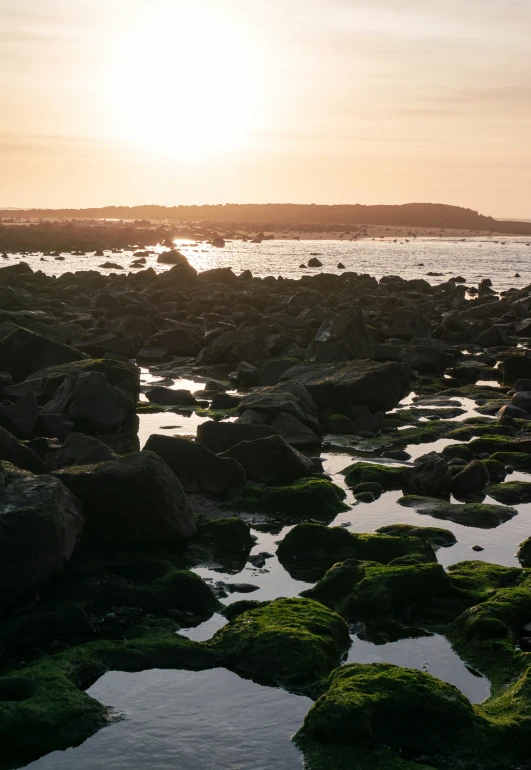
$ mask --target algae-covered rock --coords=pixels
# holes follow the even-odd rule
[[[499,588],[506,588],[514,586],[520,579],[522,571],[518,568],[504,566],[476,560],[461,561],[448,567],[447,572],[453,585],[466,593],[473,604],[482,601]]]
[[[297,517],[304,516],[309,518],[316,517],[330,517],[349,508],[343,502],[346,496],[345,491],[325,479],[310,478],[301,480],[289,486],[268,487],[250,486],[239,488],[229,493],[227,505],[230,509],[251,512],[259,512],[286,515]]]
[[[531,537],[526,540],[520,544],[518,552],[517,557],[519,561],[522,566],[527,568],[531,568]]]
[[[446,547],[450,547],[458,541],[453,532],[444,528],[432,527],[424,527],[405,524],[393,524],[378,528],[377,532],[381,534],[397,537],[415,537],[425,540],[431,544],[433,548]]]
[[[201,517],[196,519],[197,527],[197,532],[191,544],[199,543],[208,545],[216,554],[233,554],[248,553],[254,544],[254,539],[251,534],[249,524],[236,517],[211,519]]]
[[[476,729],[481,721],[467,698],[456,688],[418,670],[407,669],[385,663],[364,664],[351,664],[333,672],[329,678],[326,691],[309,711],[297,739],[306,736],[323,743],[346,743],[371,749],[388,747],[409,757],[437,757],[437,765],[441,758],[451,756],[459,745],[465,734]]]
[[[350,645],[349,630],[343,619],[318,602],[306,599],[295,598],[291,599],[279,599],[241,614],[216,633],[209,645],[227,666],[264,677],[287,686],[300,687],[309,685],[328,675],[332,669],[338,665],[342,655]]]
[[[450,489],[453,495],[457,497],[466,499],[472,494],[480,492],[486,487],[490,480],[490,475],[487,466],[480,460],[472,460],[458,473],[453,477]]]
[[[387,564],[396,560],[409,559],[413,562],[431,562],[437,560],[432,548],[425,540],[415,537],[403,536],[395,537],[379,534],[352,533],[341,527],[328,527],[312,523],[301,523],[288,532],[278,546],[277,555],[281,563],[291,573],[311,572],[318,577],[335,564],[349,559]]]
[[[380,484],[381,488],[385,490],[398,490],[402,488],[404,481],[406,469],[404,466],[392,465],[393,464],[386,465],[360,461],[353,464],[344,469],[342,473],[345,477],[346,484],[350,487],[354,487],[361,483],[374,482]]]
[[[450,444],[442,449],[442,455],[448,460],[456,458],[467,460],[467,461],[472,459],[472,453],[470,449],[468,444]]]
[[[531,470],[531,453],[525,452],[513,452],[515,451],[507,452],[499,451],[491,455],[490,460],[499,462],[505,466],[509,466],[517,470]]]
[[[491,497],[501,503],[508,504],[514,504],[527,503],[531,501],[531,482],[513,481],[489,486],[485,491]]]
[[[435,518],[448,520],[462,525],[485,529],[494,528],[507,521],[517,514],[517,511],[513,508],[492,504],[469,503],[461,504],[454,504],[433,498],[410,495],[399,499],[398,503],[407,507],[412,507],[420,514],[430,515]]]
[[[108,670],[138,671],[150,668],[209,668],[220,664],[210,648],[180,636],[159,621],[156,628],[151,624],[143,632],[141,628],[131,639],[123,641],[98,641],[72,648],[64,653],[44,657],[19,671],[0,677],[0,740],[2,747],[2,763],[6,766],[21,766],[45,754],[80,744],[108,722],[108,708],[83,692]]]

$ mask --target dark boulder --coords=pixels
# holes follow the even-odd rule
[[[450,489],[452,494],[458,498],[464,498],[471,494],[480,492],[486,487],[490,480],[490,475],[487,466],[480,460],[474,460],[467,465],[457,474],[453,477]]]
[[[285,441],[282,437],[277,435],[250,441],[244,441],[222,453],[221,456],[234,459],[244,468],[246,476],[249,481],[264,483],[268,485],[279,485],[288,484],[300,478],[313,474],[315,470],[312,460],[296,450]]]
[[[185,490],[191,493],[202,492],[218,496],[223,495],[228,489],[245,484],[245,473],[241,465],[233,459],[220,457],[198,443],[182,437],[153,434],[149,438],[143,450],[151,451],[162,457],[177,477]]]
[[[228,422],[207,421],[198,426],[197,431],[197,442],[204,447],[215,453],[220,453],[238,444],[243,441],[250,441],[260,438],[277,435],[276,429],[268,425],[234,423]]]
[[[22,443],[14,436],[2,427],[0,427],[0,460],[9,462],[18,468],[37,474],[45,473],[44,465],[38,454],[29,447]]]
[[[18,401],[12,405],[0,405],[0,425],[18,438],[23,439],[27,439],[32,437],[38,418],[38,406],[35,394],[28,392]]]
[[[0,488],[0,616],[15,602],[28,592],[35,591],[68,562],[83,530],[84,519],[79,502],[58,479],[48,476],[36,476],[2,463],[2,484]]]
[[[179,356],[196,356],[199,352],[203,344],[202,336],[197,329],[191,328],[184,325],[177,325],[165,331],[161,331],[151,337],[148,342],[149,347],[162,348],[166,348],[173,354]]]
[[[163,542],[187,539],[195,533],[195,522],[186,496],[180,483],[165,461],[153,452],[144,451],[133,453],[119,459],[95,465],[79,466],[54,472],[81,502],[87,519],[87,536],[94,544]]]
[[[2,369],[9,372],[15,381],[19,382],[43,368],[79,361],[87,357],[84,354],[72,347],[52,340],[23,328],[19,328],[0,340],[0,358]]]
[[[337,313],[323,322],[315,336],[315,342],[329,344],[345,352],[349,358],[354,359],[372,358],[373,352],[373,346],[362,309],[352,308]]]
[[[323,365],[309,364],[301,364],[285,372],[281,379],[285,381],[290,380],[305,386],[320,409],[330,408],[339,413],[345,413],[351,405],[367,406],[372,412],[391,410],[409,393],[411,384],[410,377],[405,366],[397,362],[381,363],[365,360],[349,362]]]
[[[113,450],[101,441],[93,437],[79,433],[71,433],[67,438],[62,447],[55,451],[47,453],[44,459],[45,468],[50,472],[71,466],[90,465],[117,459],[117,457]]]
[[[70,420],[76,428],[92,431],[112,431],[119,427],[127,417],[134,413],[135,407],[132,395],[128,392],[110,384],[103,373],[93,371],[73,376],[68,376],[58,388],[52,400],[43,407],[43,414],[62,414]]]

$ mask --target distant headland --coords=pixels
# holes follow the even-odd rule
[[[399,205],[350,205],[284,204],[258,204],[185,205],[168,207],[159,205],[119,206],[79,209],[0,209],[0,219],[95,219],[142,220],[173,222],[198,222],[223,223],[232,227],[260,224],[262,228],[299,225],[321,226],[326,227],[369,225],[453,229],[521,235],[531,235],[531,222],[500,220],[479,213],[471,209],[451,205],[430,203],[410,203]]]

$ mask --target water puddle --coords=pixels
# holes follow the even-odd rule
[[[93,770],[104,767],[109,770],[226,770],[295,770],[302,767],[302,757],[290,738],[300,727],[313,701],[276,688],[264,687],[224,669],[197,672],[152,669],[138,673],[108,672],[87,691],[91,696],[123,713],[126,717],[101,730],[80,746],[63,752],[54,752],[28,765],[28,770]]]
[[[346,663],[391,663],[399,666],[421,670],[457,687],[472,703],[480,703],[490,696],[490,683],[486,678],[468,668],[454,651],[446,638],[438,634],[429,636],[411,639],[405,639],[381,645],[376,645],[353,636]]]

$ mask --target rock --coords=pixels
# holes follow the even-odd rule
[[[290,445],[298,449],[313,449],[321,446],[321,439],[317,434],[294,416],[283,411],[272,421],[271,425],[284,439]],[[251,414],[251,410],[244,412],[244,416]]]
[[[480,492],[486,487],[490,480],[489,472],[486,465],[480,460],[473,460],[461,471],[453,477],[451,484],[450,490],[453,495],[458,498],[466,497],[468,495],[475,492]]]
[[[426,318],[420,315],[416,311],[406,308],[398,308],[392,312],[390,323],[381,330],[385,337],[394,337],[408,340],[414,337],[422,338],[431,336],[431,324]]]
[[[504,385],[512,385],[518,380],[522,378],[531,379],[531,358],[524,354],[520,354],[505,358],[502,364],[503,382]]]
[[[185,256],[176,249],[171,250],[162,252],[157,256],[157,263],[161,264],[176,265],[184,264],[188,262]]]
[[[345,352],[349,358],[356,359],[372,358],[373,352],[373,347],[363,313],[358,307],[352,309],[339,312],[324,321],[317,332],[315,338],[315,342],[331,345]]]
[[[297,735],[297,739],[309,738],[325,745],[328,750],[336,743],[353,745],[354,750],[390,750],[411,757],[430,757],[460,756],[461,742],[466,742],[466,734],[480,730],[482,720],[466,697],[454,686],[446,683],[422,671],[404,668],[386,663],[350,664],[336,669],[328,679],[325,694],[319,698],[306,716],[303,727]],[[422,730],[410,730],[410,724],[422,724]]]
[[[509,417],[515,419],[531,419],[531,414],[523,409],[512,404],[505,404],[497,413],[497,418],[505,418]]]
[[[345,482],[349,487],[358,488],[362,484],[378,484],[381,490],[396,490],[401,489],[404,483],[406,468],[390,464],[386,465],[360,461],[356,462],[342,470],[341,472],[345,477]]]
[[[144,451],[133,453],[119,459],[101,464],[75,467],[61,470],[54,473],[81,502],[87,519],[87,537],[94,544],[166,542],[186,539],[192,536],[196,529],[191,509],[182,487],[177,478],[162,458],[152,452]]]
[[[531,482],[516,481],[490,485],[485,491],[489,496],[494,498],[498,502],[505,504],[511,505],[531,502]]]
[[[45,473],[45,467],[40,457],[31,449],[6,430],[0,427],[0,461],[6,461],[12,464],[18,468],[37,474]]]
[[[53,438],[57,438],[60,442],[64,442],[73,429],[73,422],[68,419],[63,415],[55,414],[40,414],[38,420],[36,430],[38,436]]]
[[[293,358],[273,358],[263,362],[260,372],[260,375],[258,383],[253,383],[262,386],[271,386],[279,383],[281,375],[290,368],[298,363],[298,360]]]
[[[404,483],[403,488],[415,494],[424,495],[430,497],[446,497],[449,493],[453,478],[446,461],[443,457],[433,453],[433,455],[427,455],[415,462],[414,468],[404,470]]]
[[[324,479],[310,478],[305,478],[287,486],[262,487],[249,485],[237,490],[230,494],[227,504],[232,510],[253,513],[268,513],[287,516],[291,518],[300,516],[332,520],[338,513],[348,510],[348,506],[343,503],[346,495],[343,489]]]
[[[370,493],[373,497],[373,499],[380,497],[382,493],[383,489],[381,485],[377,482],[362,482],[362,483],[355,485],[352,490],[355,495],[363,493]]]
[[[217,454],[229,449],[243,441],[249,441],[270,436],[277,435],[276,430],[272,427],[265,425],[246,424],[214,421],[208,421],[199,425],[197,429],[197,442],[211,451]]]
[[[135,407],[132,394],[110,384],[102,372],[92,371],[76,375],[67,376],[55,393],[53,399],[43,407],[43,414],[61,414],[71,420],[76,428],[97,431],[110,431],[115,429],[123,423],[127,417],[134,413]]]
[[[258,384],[260,379],[260,370],[255,366],[253,364],[246,361],[240,361],[238,365],[236,373],[231,378],[237,386],[247,388]]]
[[[405,524],[393,524],[380,527],[376,533],[399,537],[416,537],[425,540],[431,544],[434,549],[441,547],[452,547],[457,541],[456,535],[449,530],[436,527],[424,527]]]
[[[65,566],[70,558],[83,530],[84,519],[80,504],[61,482],[49,476],[36,476],[24,471],[19,471],[8,464],[2,463],[3,482],[0,491],[0,616],[14,603],[27,592],[38,590],[44,582]]]
[[[250,593],[260,589],[260,587],[252,584],[246,583],[230,583],[225,585],[232,594],[233,592],[240,593]]]
[[[179,324],[168,330],[159,332],[154,335],[148,340],[147,347],[156,348],[166,348],[173,354],[177,356],[196,356],[200,351],[203,344],[203,340],[201,334],[195,329]]]
[[[472,550],[476,552],[481,552],[485,550],[484,548],[478,545],[474,545],[473,547],[472,545]]]
[[[220,457],[198,443],[179,437],[153,434],[149,438],[143,450],[157,453],[165,461],[177,477],[185,490],[192,493],[201,492],[217,496],[225,494],[229,488],[245,484],[245,473],[241,465],[233,459]]]
[[[38,418],[38,406],[36,397],[34,393],[28,392],[19,400],[15,404],[8,406],[4,406],[0,405],[0,426],[4,428],[20,439],[27,439],[32,437]]]
[[[378,363],[360,360],[351,362],[321,365],[311,364],[300,364],[286,371],[280,381],[292,380],[306,387],[319,409],[331,408],[334,412],[345,413],[352,404],[367,406],[372,412],[392,410],[410,391],[410,378],[405,367],[399,363]]]
[[[194,406],[198,403],[196,399],[189,390],[177,389],[172,389],[161,386],[156,386],[146,392],[146,396],[150,402],[166,406]]]
[[[420,514],[426,514],[435,518],[448,520],[462,525],[486,529],[494,528],[509,520],[517,514],[516,509],[498,505],[474,503],[454,504],[427,497],[407,496],[399,499],[398,504],[414,508]]]
[[[328,674],[340,661],[342,655],[350,643],[348,628],[343,619],[319,603],[307,599],[292,598],[288,599],[277,599],[267,604],[240,614],[215,634],[210,644],[225,665],[265,677],[285,686],[303,685],[315,682]]]
[[[221,453],[221,457],[233,458],[245,469],[246,478],[250,481],[264,483],[268,485],[285,485],[304,477],[313,474],[315,470],[313,462],[288,444],[282,437],[277,435],[242,442]]]
[[[321,267],[323,263],[317,258],[315,257],[311,257],[308,261],[308,267]]]
[[[315,432],[320,432],[319,412],[316,405],[307,389],[296,382],[282,382],[275,386],[254,391],[242,399],[239,409],[241,414],[248,410],[264,413],[271,420],[284,413],[291,415]]]
[[[364,491],[366,492],[359,492],[354,495],[356,500],[360,502],[369,503],[373,502],[375,499],[375,497],[373,493],[369,491]]]
[[[115,356],[113,355],[122,356],[126,361],[134,357],[137,348],[134,344],[130,336],[118,331],[109,332],[104,330],[93,330],[74,335],[72,342],[76,349],[88,354],[92,358],[101,358],[106,355]]]
[[[74,348],[52,340],[23,328],[19,328],[0,340],[0,360],[2,364],[2,369],[8,372],[17,383],[44,368],[82,360],[87,356]]]
[[[476,344],[488,347],[499,347],[506,346],[509,341],[507,336],[505,327],[498,325],[494,325],[480,333],[476,339]]]
[[[521,565],[526,568],[531,568],[531,537],[526,540],[520,544],[518,552],[517,557]]]
[[[527,419],[529,419],[529,414],[531,411],[531,391],[518,391],[513,395],[512,400],[512,405],[518,409],[523,411],[527,413]],[[510,416],[515,416],[514,414]]]
[[[211,409],[233,409],[239,406],[241,398],[227,393],[216,393],[213,397],[211,403]]]
[[[405,347],[400,351],[399,356],[400,361],[423,373],[432,373],[443,372],[454,363],[454,356],[437,348],[424,345],[417,345],[409,347]]]
[[[385,458],[394,459],[400,461],[406,462],[411,459],[411,455],[404,450],[397,449],[393,450],[386,450],[381,453],[381,456]]]
[[[116,455],[112,449],[96,438],[79,433],[71,433],[67,438],[62,447],[55,451],[47,453],[44,459],[44,463],[47,470],[49,472],[72,466],[89,465],[105,462],[117,459]]]

